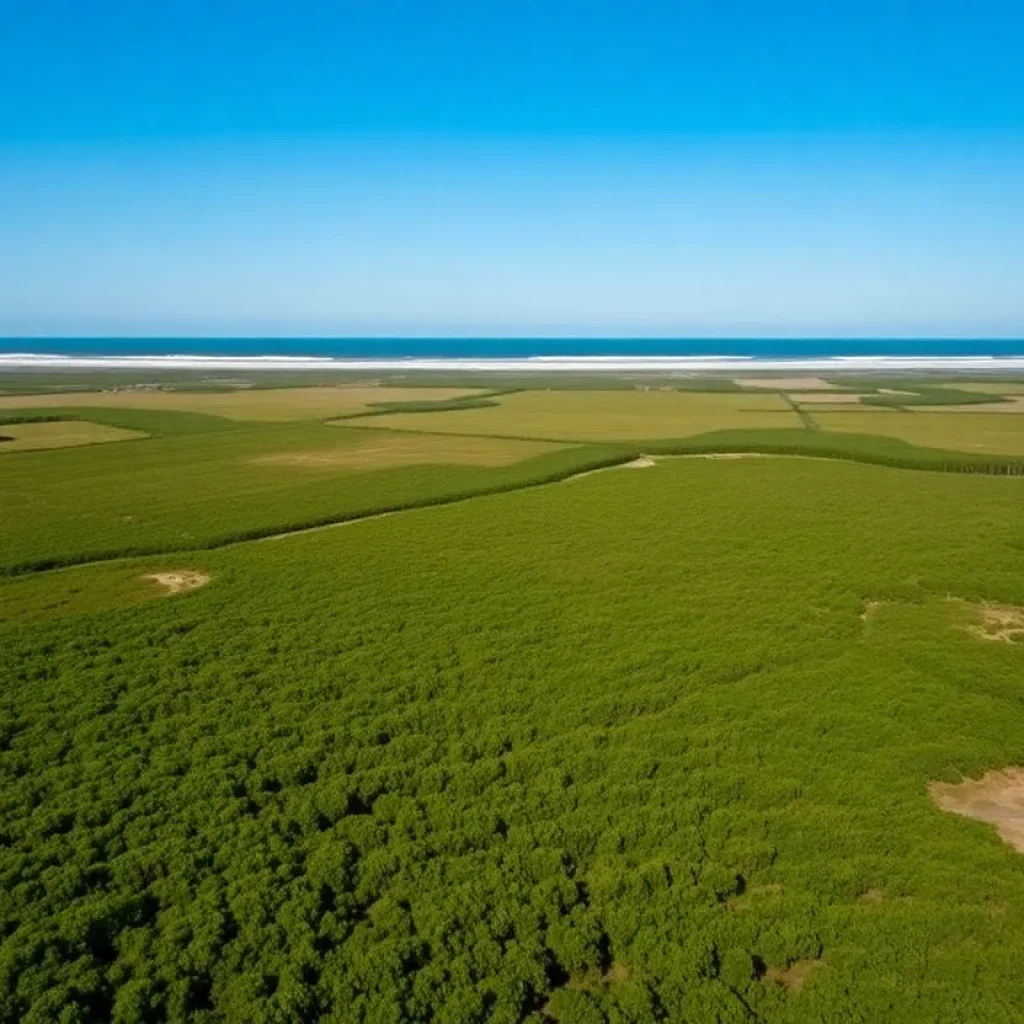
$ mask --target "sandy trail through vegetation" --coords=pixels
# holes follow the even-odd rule
[[[978,780],[967,780],[958,784],[933,782],[929,788],[932,798],[941,809],[952,813],[973,818],[994,825],[1002,839],[1016,850],[1024,854],[1024,767],[1012,767],[999,771],[991,771]]]

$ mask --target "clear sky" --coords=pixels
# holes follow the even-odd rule
[[[604,0],[339,0],[335,2],[0,0],[0,334],[490,334],[1024,336],[1024,6],[1018,0],[773,2]]]

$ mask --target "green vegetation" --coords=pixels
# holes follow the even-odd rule
[[[505,395],[491,408],[439,413],[429,416],[402,414],[382,416],[375,425],[405,429],[527,437],[587,442],[602,441],[644,441],[654,438],[677,438],[723,428],[750,429],[799,426],[799,419],[781,395],[757,393],[688,393],[657,391],[556,392],[526,391]]]
[[[926,784],[1024,760],[1021,649],[975,639],[946,595],[1024,604],[1023,481],[797,460],[692,461],[676,461],[200,556],[213,581],[194,593],[111,608],[109,592],[126,567],[90,567],[2,583],[0,589],[74,585],[98,604],[7,634],[2,711],[3,886],[0,1015],[6,1020],[381,1021],[946,1020],[957,1005],[984,1021],[1015,1021],[1020,1001],[1024,894],[1021,860],[988,827],[935,810]],[[771,980],[803,961],[816,963],[800,992]],[[196,563],[193,558],[134,562],[137,574]]]
[[[0,454],[23,451],[84,446],[144,438],[149,435],[141,431],[131,430],[82,420],[46,417],[1,423]]]
[[[909,413],[895,410],[883,412],[865,411],[840,411],[808,410],[822,431],[850,432],[879,435],[900,439],[911,444],[957,451],[1004,455],[1024,456],[1024,415],[1020,412],[944,412],[916,411]]]
[[[237,389],[229,391],[127,389],[98,392],[18,396],[0,396],[0,415],[28,408],[37,411],[51,407],[76,408],[106,408],[119,411],[142,410],[197,413],[244,421],[285,421],[316,420],[350,415],[372,409],[376,403],[419,401],[447,401],[474,394],[462,388],[398,388],[382,386],[353,385],[264,389]]]
[[[1024,1004],[1024,860],[987,825],[939,811],[927,787],[1024,762],[1024,645],[983,627],[1024,602],[1024,417],[1020,413],[794,409],[776,394],[618,391],[456,395],[322,424],[286,394],[264,407],[295,422],[244,422],[198,412],[28,403],[6,415],[34,428],[68,428],[68,419],[151,435],[132,443],[10,454],[0,466],[0,906],[0,1022],[84,1022],[565,1024],[969,1020],[1011,1024]],[[335,523],[346,525],[257,542],[251,539]],[[196,589],[174,594],[171,583],[192,574]]]
[[[912,393],[906,394],[878,393],[865,396],[861,401],[866,405],[899,408],[920,406],[973,405],[997,404],[1005,401],[1000,394],[963,389],[951,386],[938,386],[928,388],[916,387]]]
[[[500,439],[468,447],[466,438],[452,438],[443,452],[444,438],[412,447],[413,456],[396,458],[394,434],[310,424],[231,424],[223,420],[178,414],[117,411],[119,420],[162,427],[164,436],[129,445],[107,445],[86,449],[19,453],[0,460],[0,486],[5,496],[5,515],[0,518],[0,573],[116,556],[204,547],[401,508],[454,500],[467,494],[508,489],[554,479],[622,457],[609,449],[582,447],[566,450],[550,445]],[[207,420],[228,428],[199,432]]]

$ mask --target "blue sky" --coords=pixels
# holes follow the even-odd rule
[[[365,334],[884,335],[1024,336],[1024,6],[1011,2],[659,3],[345,0],[335,3],[136,3],[0,0],[0,334]]]

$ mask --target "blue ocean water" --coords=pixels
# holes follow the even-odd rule
[[[357,359],[447,359],[526,358],[537,356],[736,356],[758,359],[796,359],[862,356],[954,357],[959,356],[1024,357],[1024,339],[833,339],[739,338],[735,339],[605,338],[299,338],[270,337],[220,338],[183,338],[148,337],[133,338],[72,337],[66,338],[0,338],[0,353],[42,353],[70,356],[190,355],[213,356],[300,356]]]

